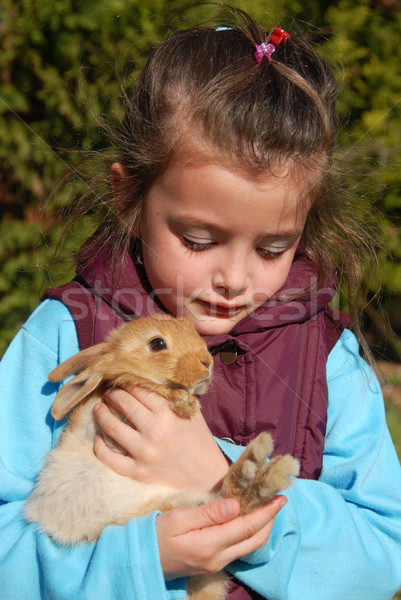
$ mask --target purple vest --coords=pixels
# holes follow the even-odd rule
[[[326,370],[328,354],[349,322],[349,318],[341,314],[335,314],[326,307],[335,292],[332,288],[318,289],[316,271],[309,261],[302,255],[297,255],[282,290],[272,299],[237,324],[229,334],[204,338],[215,359],[215,376],[207,393],[201,397],[203,415],[213,434],[244,446],[259,433],[265,431],[271,432],[275,443],[274,455],[289,453],[301,461],[301,478],[318,479],[321,469],[326,428],[328,396]],[[76,324],[79,344],[82,349],[102,341],[112,329],[133,318],[166,312],[150,288],[143,267],[134,263],[130,256],[125,257],[121,270],[124,279],[123,284],[117,282],[110,270],[110,261],[106,252],[99,252],[89,264],[82,261],[78,264],[77,276],[71,283],[47,291],[45,296],[62,301],[70,311]],[[236,580],[232,583],[229,595],[230,600],[245,600],[261,598],[257,593],[242,586]]]

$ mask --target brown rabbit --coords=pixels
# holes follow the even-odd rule
[[[201,407],[195,395],[206,391],[212,377],[213,359],[189,320],[169,317],[146,317],[129,322],[111,333],[106,341],[83,351],[56,367],[48,377],[53,381],[60,381],[73,374],[78,374],[59,390],[52,408],[52,416],[59,421],[73,409],[68,424],[55,448],[49,453],[44,467],[26,504],[25,515],[28,521],[37,522],[42,530],[59,543],[68,545],[96,539],[108,524],[123,525],[133,518],[155,511],[206,503],[219,497],[234,497],[239,500],[243,514],[269,502],[279,491],[288,487],[299,470],[298,462],[289,455],[277,457],[266,463],[273,447],[271,436],[264,432],[251,442],[238,461],[231,466],[226,476],[220,493],[179,491],[165,485],[144,483],[119,475],[98,461],[93,452],[93,445],[96,427],[92,414],[93,406],[101,400],[105,389],[112,387],[124,387],[135,384],[159,393],[169,401],[171,409],[182,418],[189,418]],[[188,598],[195,600],[223,600],[226,594],[227,575],[222,572],[214,575],[195,576],[188,579]],[[121,450],[109,438],[108,443],[116,452]]]

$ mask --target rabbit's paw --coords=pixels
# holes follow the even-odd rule
[[[223,482],[223,497],[236,497],[240,503],[242,513],[250,512],[267,503],[280,491],[285,489],[291,485],[293,477],[299,474],[299,462],[289,455],[276,457],[267,463],[266,459],[271,453],[273,449],[273,443],[270,434],[262,433],[250,443],[238,461],[232,465]]]
[[[226,497],[235,497],[241,502],[241,498],[246,497],[249,487],[253,482],[257,473],[262,466],[266,464],[265,460],[271,453],[273,449],[273,442],[270,434],[265,432],[260,434],[253,440],[249,444],[238,460],[231,466],[223,482],[223,495]]]
[[[173,390],[170,395],[169,400],[171,410],[179,416],[183,418],[189,418],[193,415],[200,410],[200,404],[199,400],[186,390],[179,389],[177,390]]]
[[[299,461],[289,455],[282,455],[274,458],[269,462],[262,465],[256,475],[248,490],[247,498],[246,499],[247,503],[242,512],[250,512],[261,506],[266,504],[276,496],[279,492],[288,488],[293,483],[293,478],[299,475]]]

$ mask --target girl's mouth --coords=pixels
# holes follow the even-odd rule
[[[211,316],[219,318],[227,318],[234,317],[240,313],[247,310],[246,305],[226,305],[214,304],[198,299],[196,301],[202,308],[204,312]]]

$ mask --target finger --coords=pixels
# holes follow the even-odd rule
[[[198,547],[203,549],[205,553],[207,572],[214,572],[223,568],[228,564],[245,556],[264,546],[267,542],[271,533],[277,513],[285,503],[286,499],[283,500],[276,500],[270,505],[262,508],[255,512],[211,528],[211,535],[208,535],[207,547],[204,546],[205,539],[198,538]]]
[[[95,456],[104,464],[120,475],[135,478],[135,463],[132,457],[126,456],[113,452],[107,445],[102,435],[98,434],[95,437],[93,449]]]
[[[240,509],[239,501],[231,498],[216,501],[199,506],[181,509],[178,511],[172,511],[168,513],[164,513],[164,517],[168,516],[170,520],[169,526],[174,533],[174,536],[179,536],[191,531],[215,526],[223,524],[233,519],[238,516]]]
[[[99,403],[94,406],[93,411],[94,418],[100,429],[123,448],[132,456],[135,456],[135,451],[139,442],[139,433],[127,423],[121,421],[119,417],[114,414],[104,403]]]
[[[130,387],[127,387],[127,391],[131,394],[145,407],[153,413],[157,412],[162,409],[167,407],[168,405],[167,399],[157,393],[142,387],[138,386],[134,386]]]
[[[288,500],[283,496],[276,496],[269,504],[247,515],[242,516],[231,523],[224,525],[224,537],[226,549],[224,556],[224,560],[228,563],[254,551],[267,543],[274,525],[275,519],[278,513]]]
[[[138,401],[137,397],[130,392],[119,388],[107,391],[104,396],[104,401],[114,409],[120,413],[133,425],[138,429],[141,429],[146,423],[152,415],[148,408],[142,403]]]
[[[234,521],[226,524],[220,530],[222,535],[224,535],[224,543],[226,547],[232,547],[245,541],[250,539],[256,535],[265,527],[269,527],[269,525],[275,518],[278,513],[288,500],[283,496],[277,496],[265,506],[248,514],[240,516]]]
[[[270,535],[274,522],[274,516],[287,499],[276,500],[251,515],[238,517],[239,503],[231,498],[190,509],[179,509],[163,513],[156,521],[157,535],[160,543],[168,539],[177,541],[175,548],[184,553],[187,568],[181,571],[178,565],[171,564],[171,553],[163,554],[163,543],[161,543],[161,557],[163,568],[176,576],[183,574],[214,573],[224,568],[227,564],[244,556],[265,545]]]
[[[263,527],[259,532],[251,537],[242,541],[237,544],[223,548],[218,555],[220,563],[220,568],[224,568],[229,564],[242,558],[266,546],[271,534],[274,525],[275,519],[272,519],[267,526]]]
[[[246,524],[246,528],[244,532],[241,536],[242,539],[238,542],[231,545],[229,549],[233,554],[233,556],[230,561],[250,553],[266,544],[270,536],[278,513],[281,509],[285,502],[281,504],[277,503],[273,512],[267,509],[259,509],[261,520],[259,520],[259,515],[253,514],[257,519],[255,522]]]

